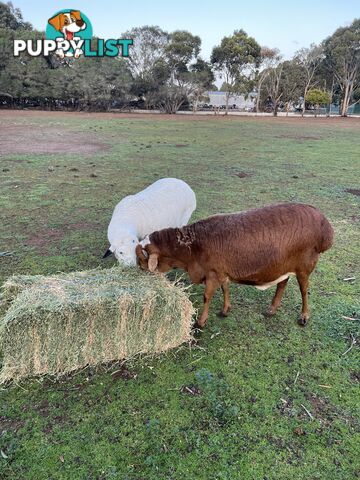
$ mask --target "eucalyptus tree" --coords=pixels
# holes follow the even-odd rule
[[[25,22],[22,16],[21,10],[19,8],[15,8],[11,2],[3,3],[5,2],[0,2],[0,28],[6,28],[12,30],[17,30],[22,29],[31,30],[32,26],[29,22]]]
[[[199,62],[197,67],[193,66],[199,61],[198,56],[200,51],[201,41],[200,37],[183,30],[179,30],[170,33],[170,40],[165,49],[165,56],[164,60],[168,71],[168,78],[160,90],[159,99],[160,106],[168,113],[176,113],[183,103],[188,100],[193,93],[199,86],[200,78],[200,70],[205,68]]]
[[[245,84],[244,77],[249,77],[260,64],[261,58],[261,48],[254,38],[249,36],[244,30],[236,30],[233,35],[222,39],[219,46],[214,47],[211,56],[211,62],[222,80],[225,89],[226,113],[228,113],[229,103],[229,99],[232,94],[245,93],[240,91],[241,87]]]
[[[264,82],[268,75],[271,69],[277,65],[281,57],[280,52],[277,48],[271,48],[264,46],[261,48],[259,66],[255,78],[257,95],[256,100],[256,112],[259,112],[261,99],[262,89]]]
[[[134,42],[131,50],[131,54],[127,60],[129,69],[132,75],[133,81],[131,90],[134,96],[143,99],[146,108],[153,107],[157,97],[159,88],[164,84],[164,64],[165,50],[170,40],[170,35],[159,27],[146,25],[141,27],[136,27],[130,30],[123,35],[126,38],[132,38]]]
[[[295,55],[294,60],[302,69],[303,96],[302,115],[303,116],[305,112],[305,101],[307,94],[309,90],[317,85],[317,79],[315,74],[319,69],[321,65],[322,61],[324,57],[324,53],[323,46],[319,45],[312,44],[307,48],[303,48],[297,51]]]
[[[354,93],[360,86],[360,19],[355,19],[349,27],[342,27],[336,30],[333,35],[327,38],[324,43],[325,56],[328,67],[333,73],[336,81],[341,89],[341,107],[340,112],[342,116],[346,116],[350,102]]]

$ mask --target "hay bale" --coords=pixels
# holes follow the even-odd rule
[[[2,303],[5,307],[14,300],[19,293],[27,287],[34,284],[38,280],[40,280],[45,277],[38,275],[30,276],[20,275],[14,275],[8,279],[2,287],[2,294],[1,299]]]
[[[183,289],[160,275],[150,275],[133,268],[114,267],[110,269],[71,273],[52,276],[14,276],[3,285],[3,298],[9,307],[0,323],[0,350],[3,355],[3,365],[0,375],[0,382],[41,374],[63,374],[82,367],[131,357],[140,353],[158,353],[177,346],[191,338],[191,328],[194,311],[192,304]]]

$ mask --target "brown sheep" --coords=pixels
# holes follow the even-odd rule
[[[141,268],[151,271],[166,272],[174,268],[180,268],[187,271],[193,283],[205,283],[204,308],[197,324],[201,328],[206,324],[210,302],[217,288],[221,286],[224,297],[224,303],[221,315],[226,316],[230,309],[229,282],[252,285],[261,290],[277,284],[277,288],[268,313],[273,315],[280,305],[283,294],[290,275],[296,275],[302,296],[302,309],[299,323],[304,326],[309,318],[308,297],[309,276],[314,269],[321,253],[329,249],[333,241],[333,230],[329,222],[321,212],[310,205],[289,203],[273,205],[238,213],[216,215],[181,228],[169,228],[154,232],[135,249]]]

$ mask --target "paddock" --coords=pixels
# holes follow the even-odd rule
[[[100,259],[107,246],[106,231],[114,205],[124,196],[140,190],[159,178],[170,176],[184,179],[196,193],[198,206],[191,220],[222,212],[230,212],[286,201],[305,202],[320,208],[335,228],[335,246],[323,255],[310,280],[311,322],[303,329],[296,324],[300,301],[295,280],[290,280],[280,311],[270,319],[263,315],[274,291],[261,292],[250,287],[231,286],[232,313],[224,320],[214,314],[221,307],[221,291],[216,294],[205,332],[190,345],[186,343],[163,354],[139,356],[124,363],[120,361],[81,370],[57,380],[49,376],[0,389],[0,452],[0,478],[31,478],[65,478],[69,470],[73,478],[152,478],[157,467],[170,478],[213,478],[214,471],[225,473],[221,478],[236,478],[240,464],[245,478],[277,478],[355,478],[357,471],[358,388],[360,376],[358,358],[359,328],[359,174],[360,118],[316,118],[94,113],[77,113],[0,110],[1,242],[0,273],[1,285],[11,274],[46,275],[114,266],[114,259]],[[195,308],[201,307],[203,286],[192,286],[187,290]]]

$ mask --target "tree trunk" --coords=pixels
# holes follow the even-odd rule
[[[330,119],[331,115],[331,108],[333,99],[334,85],[334,80],[333,78],[331,89],[330,99],[329,108],[328,116]]]
[[[260,112],[259,111],[260,102],[261,90],[261,84],[259,81],[258,88],[256,103],[256,113]]]
[[[308,89],[308,87],[307,85],[304,91],[304,98],[303,103],[301,116],[304,117],[304,115],[306,107],[306,97]]]
[[[347,112],[352,91],[352,87],[351,82],[347,81],[346,84],[343,101],[341,107],[341,115],[342,117],[346,117],[347,116]]]
[[[347,83],[344,91],[344,95],[342,99],[341,104],[340,114],[343,118],[344,117],[346,112],[346,107],[345,109],[346,104],[347,90],[348,88]]]
[[[225,114],[228,115],[229,106],[229,102],[230,92],[226,92],[226,107]]]

